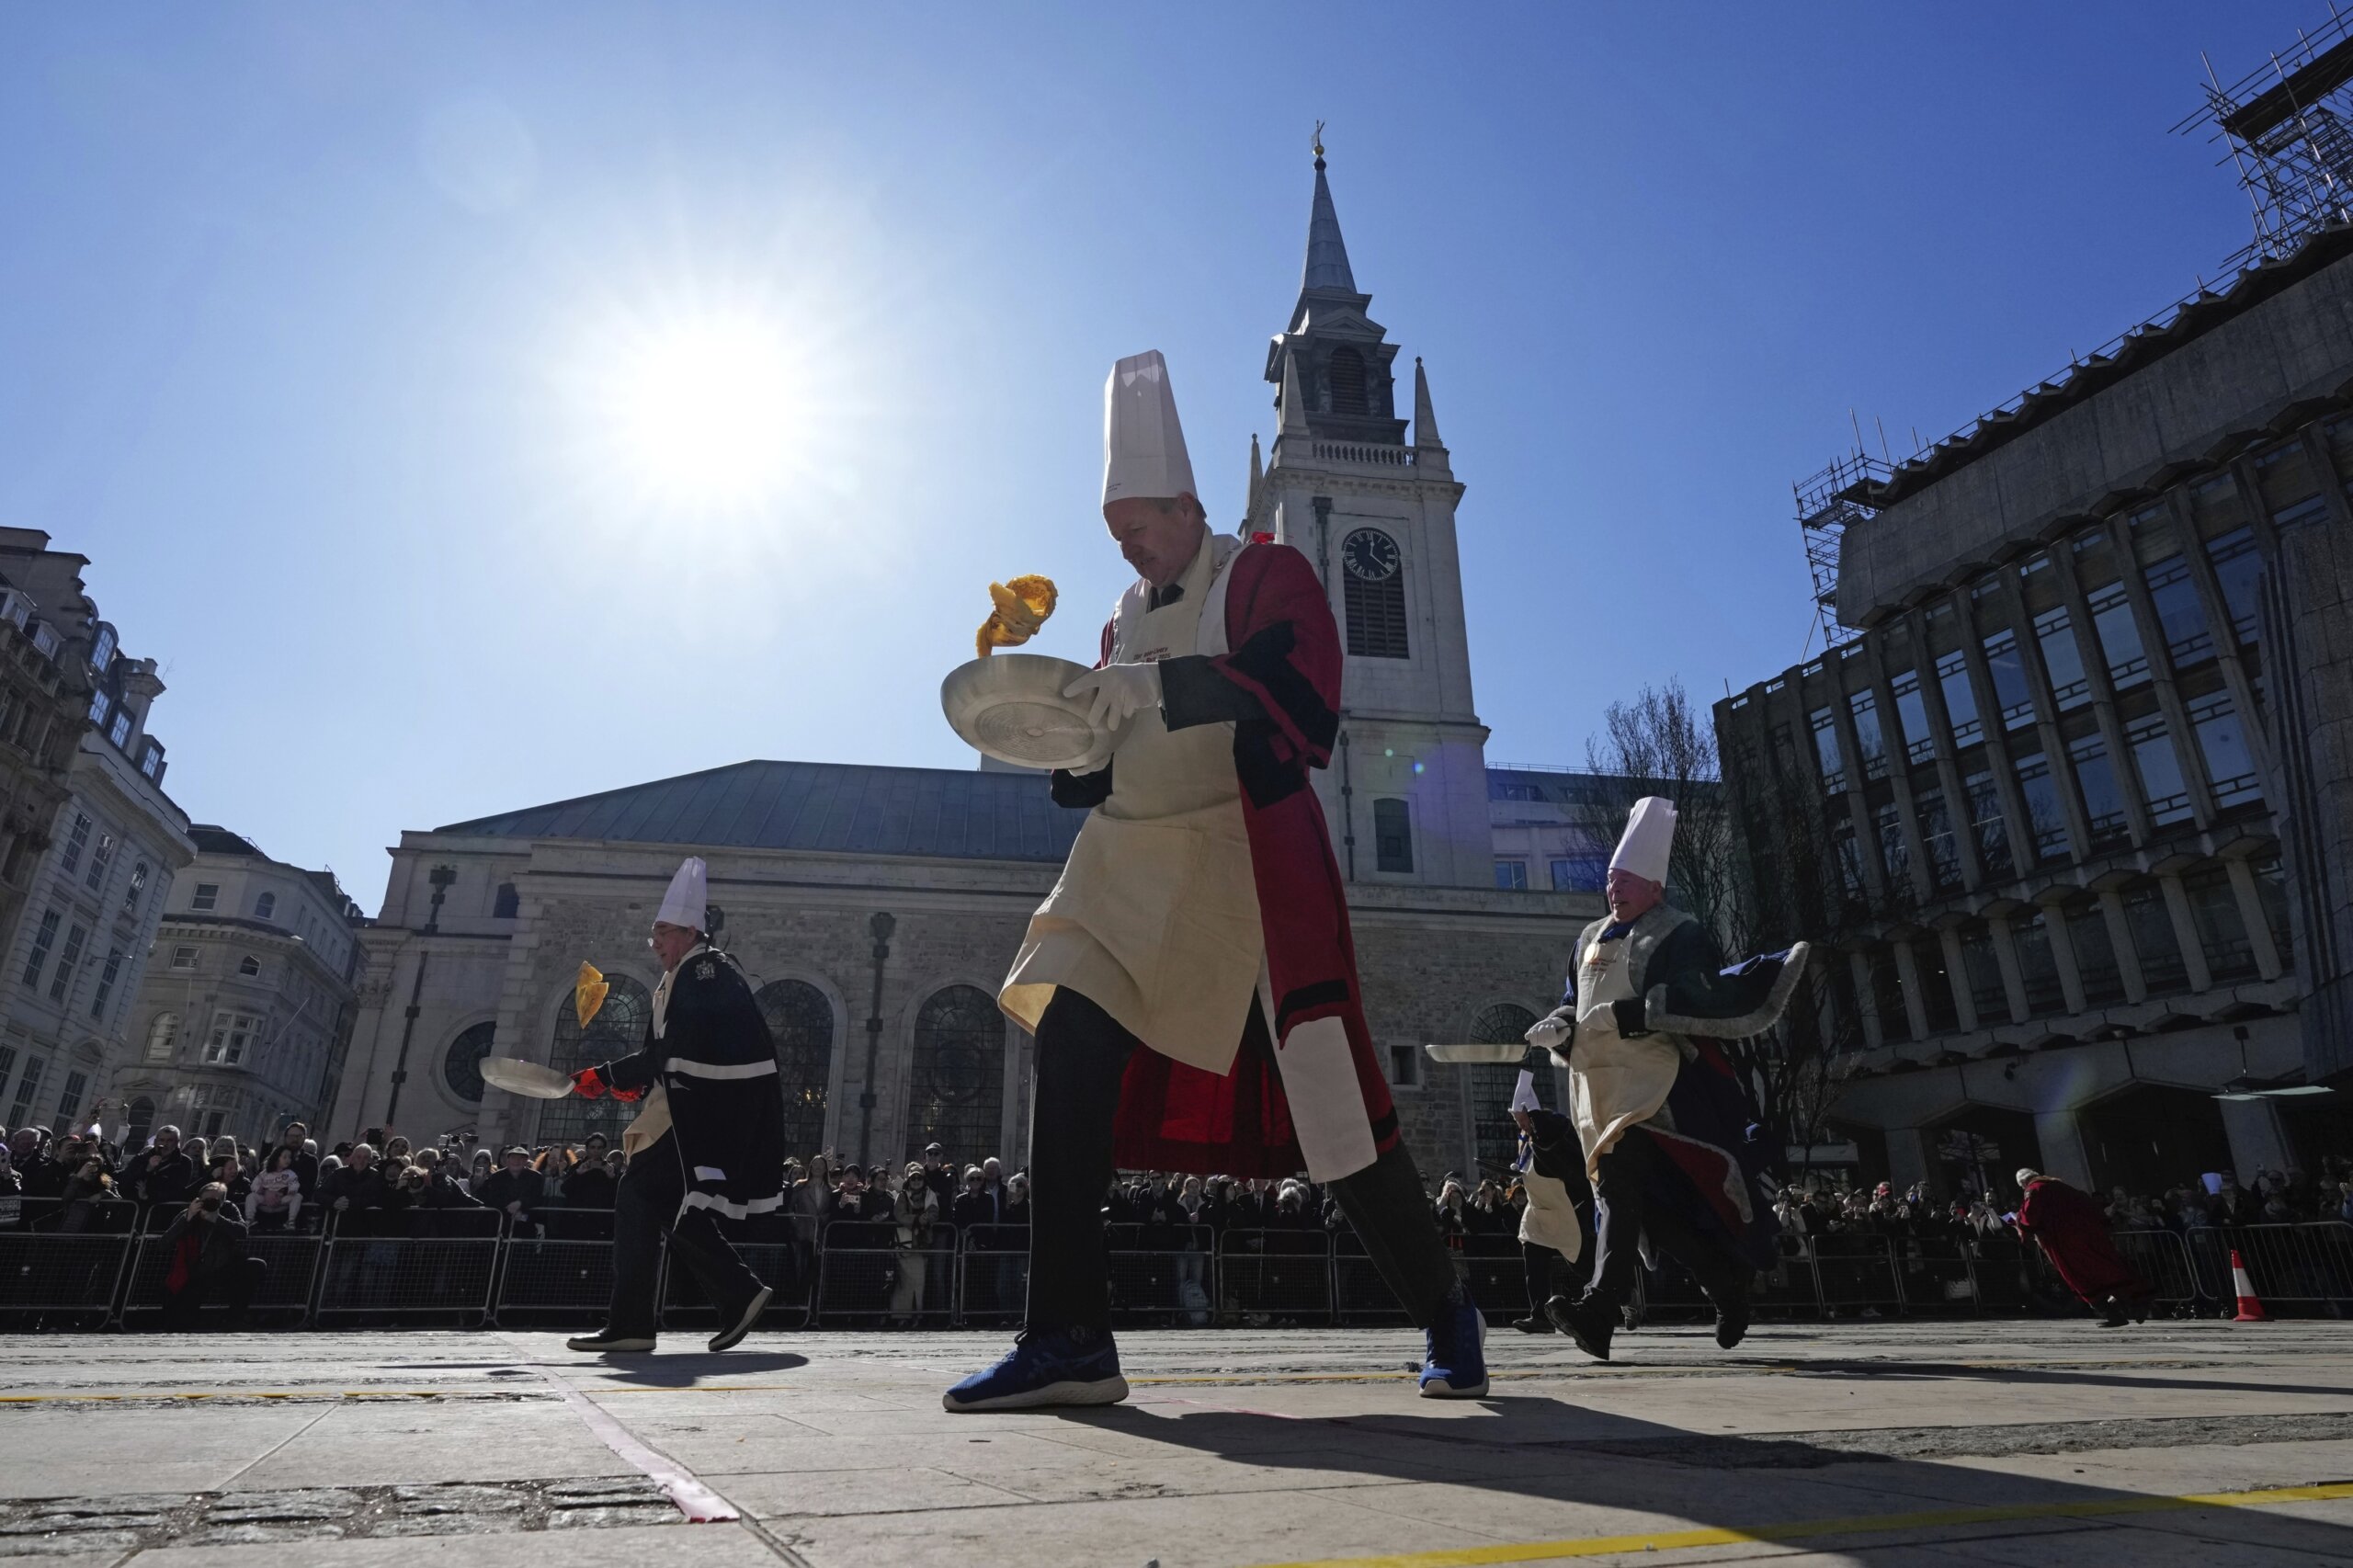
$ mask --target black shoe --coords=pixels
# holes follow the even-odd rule
[[[1597,1308],[1587,1301],[1572,1301],[1564,1295],[1555,1295],[1546,1302],[1546,1314],[1559,1331],[1572,1338],[1580,1349],[1604,1363],[1610,1359],[1609,1349],[1613,1330],[1607,1310]]]
[[[2109,1328],[2126,1326],[2131,1320],[2128,1309],[2118,1298],[2111,1296],[2099,1304],[2104,1315],[2099,1326]]]
[[[1749,1301],[1744,1298],[1736,1301],[1718,1305],[1715,1322],[1715,1340],[1721,1348],[1728,1350],[1737,1346],[1745,1336],[1750,1325],[1751,1311]]]
[[[722,1324],[727,1324],[707,1343],[707,1350],[716,1353],[727,1350],[742,1340],[756,1325],[773,1293],[771,1288],[762,1288],[742,1311],[732,1318],[722,1317]]]
[[[1552,1325],[1549,1319],[1540,1313],[1532,1312],[1529,1315],[1513,1321],[1510,1326],[1521,1332],[1529,1334],[1549,1334],[1554,1332]]]
[[[633,1335],[618,1334],[609,1327],[592,1335],[575,1336],[566,1341],[566,1347],[573,1351],[589,1353],[612,1352],[648,1352],[654,1349],[656,1342],[654,1335]]]

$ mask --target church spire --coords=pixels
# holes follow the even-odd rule
[[[1260,504],[1264,487],[1264,469],[1258,437],[1255,431],[1251,437],[1250,463],[1243,532],[1246,536],[1257,527],[1260,514]]]
[[[1416,356],[1415,362],[1415,393],[1414,444],[1416,449],[1444,450],[1444,444],[1437,426],[1426,372],[1420,357]]]
[[[1330,290],[1355,295],[1357,290],[1327,180],[1319,120],[1313,144],[1315,177],[1302,286],[1303,290]]]

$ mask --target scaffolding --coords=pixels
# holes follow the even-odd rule
[[[2309,33],[2299,32],[2297,44],[2232,84],[2222,84],[2207,62],[2206,105],[2174,129],[2183,134],[2207,128],[2226,151],[2220,162],[2232,164],[2250,201],[2255,238],[2236,262],[2243,264],[2288,254],[2320,229],[2353,221],[2353,15],[2332,7],[2329,22]]]
[[[1818,609],[1818,620],[1826,646],[1839,645],[1859,634],[1838,620],[1836,607],[1841,540],[1847,527],[1875,516],[1875,509],[1866,499],[1869,485],[1887,481],[1892,472],[1889,464],[1867,455],[1858,448],[1792,487],[1798,522],[1802,533]]]

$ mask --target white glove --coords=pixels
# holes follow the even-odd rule
[[[1544,1050],[1557,1050],[1566,1042],[1572,1031],[1570,1023],[1564,1018],[1547,1017],[1527,1030],[1523,1038],[1529,1046]]]
[[[1155,663],[1122,663],[1109,665],[1080,676],[1063,689],[1064,697],[1084,699],[1091,697],[1090,722],[1099,728],[1117,727],[1143,707],[1159,705],[1162,695],[1160,672]]]

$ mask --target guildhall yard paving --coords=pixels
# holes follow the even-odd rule
[[[2353,1329],[2341,1323],[2166,1323],[2107,1333],[2086,1322],[1764,1325],[1728,1355],[1698,1328],[1653,1327],[1620,1336],[1613,1364],[1592,1364],[1561,1338],[1494,1335],[1492,1397],[1459,1404],[1416,1399],[1404,1369],[1419,1340],[1400,1330],[1133,1333],[1120,1340],[1134,1394],[1125,1407],[1062,1414],[948,1415],[941,1389],[1004,1347],[1000,1334],[762,1334],[720,1357],[682,1335],[654,1357],[570,1356],[555,1334],[11,1335],[0,1366],[0,1562],[116,1568],[599,1565],[676,1560],[703,1568],[1032,1568],[1042,1563],[1139,1568],[1430,1568],[1552,1562],[2262,1565],[2353,1562]],[[741,1514],[734,1521],[688,1523],[645,1467],[690,1475]]]

